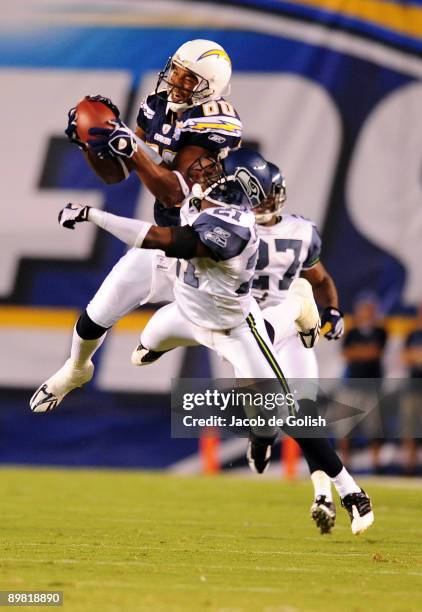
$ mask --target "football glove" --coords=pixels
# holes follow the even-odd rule
[[[100,158],[110,157],[118,157],[131,158],[137,150],[137,144],[135,134],[119,119],[107,121],[112,127],[111,129],[103,128],[89,128],[89,135],[96,136],[98,138],[87,141],[90,147]]]
[[[88,221],[88,216],[90,208],[91,207],[77,204],[68,203],[59,213],[58,217],[58,221],[60,225],[66,228],[74,230],[76,223]]]
[[[70,142],[75,144],[82,150],[87,150],[86,144],[80,140],[77,131],[76,119],[77,119],[76,107],[72,107],[68,113],[68,125],[64,131]]]
[[[82,150],[87,150],[86,144],[82,141],[81,141],[77,132],[77,126],[76,121],[77,117],[76,106],[70,109],[68,113],[68,124],[65,130],[64,130],[70,142],[74,143]],[[100,102],[104,104],[115,114],[117,118],[120,116],[120,112],[117,106],[108,98],[101,95],[88,95],[84,98],[97,102]]]
[[[96,102],[100,102],[107,106],[113,113],[116,117],[117,119],[120,115],[120,112],[117,106],[112,102],[110,98],[102,96],[103,95],[88,95],[84,98]]]
[[[325,336],[329,340],[337,340],[343,335],[344,331],[344,316],[341,311],[334,307],[327,307],[323,312],[321,316],[321,335]]]

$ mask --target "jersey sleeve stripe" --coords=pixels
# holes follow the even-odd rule
[[[214,117],[211,119],[202,118],[198,119],[189,119],[182,125],[181,131],[187,131],[199,133],[214,131],[237,136],[241,136],[242,132],[242,123],[234,118],[228,121],[222,117]]]
[[[304,265],[303,264],[302,269],[307,270],[313,267],[320,261],[320,257],[319,256],[310,261],[311,262],[306,262],[306,265]]]

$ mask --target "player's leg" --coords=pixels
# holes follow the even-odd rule
[[[136,365],[147,365],[157,359],[164,353],[175,348],[183,346],[195,346],[199,343],[196,338],[195,327],[183,316],[175,302],[158,309],[148,322],[141,335],[140,341],[139,345],[132,355],[132,362]]]
[[[267,329],[271,332],[273,345],[276,345],[291,333],[292,324],[295,327],[303,345],[307,347],[313,347],[318,340],[320,328],[320,322],[318,308],[315,302],[311,285],[304,277],[293,280],[289,288],[285,299],[280,304],[265,309],[265,319],[267,323]]]
[[[35,412],[45,412],[54,409],[70,391],[85,384],[92,378],[94,367],[91,359],[105,339],[107,331],[116,322],[148,299],[152,289],[154,252],[140,249],[131,249],[117,263],[103,282],[99,289],[78,320],[73,331],[70,355],[63,366],[37,389],[30,400],[31,410]]]
[[[296,329],[291,325],[290,333],[275,346],[279,363],[283,365],[283,372],[289,381],[294,379],[298,387],[299,394],[297,398],[301,407],[306,413],[317,412],[313,405],[317,397],[318,366],[315,351],[304,347],[297,336]],[[309,469],[314,490],[314,497],[311,506],[311,517],[322,534],[331,533],[335,523],[336,513],[335,504],[333,500],[330,478],[309,455],[303,454]],[[263,315],[265,320],[265,309]]]
[[[276,378],[279,382],[283,392],[289,391],[286,380],[275,356],[275,352],[267,334],[265,324],[256,302],[253,301],[250,314],[247,318],[245,323],[231,331],[230,335],[226,336],[222,335],[216,337],[215,345],[218,352],[232,364],[237,374],[246,379]],[[348,512],[352,523],[352,532],[357,535],[365,530],[375,521],[369,497],[361,489],[347,471],[327,439],[301,438],[296,436],[295,431],[286,426],[283,431],[295,438],[301,448],[330,478],[341,498],[342,504]],[[268,437],[270,453],[272,441]],[[261,461],[262,454],[259,448]]]

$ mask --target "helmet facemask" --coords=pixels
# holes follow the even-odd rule
[[[222,166],[217,156],[207,155],[209,156],[202,156],[195,160],[187,170],[187,179],[193,184],[192,189],[193,194],[198,197],[205,197],[205,194],[214,188],[224,177]]]
[[[210,87],[209,82],[173,57],[169,57],[165,67],[159,74],[155,92],[158,95],[165,93],[170,109],[175,112],[182,111],[199,104],[205,101],[211,96],[213,92]],[[180,84],[178,85],[172,82],[172,72],[175,67],[186,71],[186,76],[191,76],[193,81],[195,78],[197,82],[192,88],[185,88]],[[185,99],[180,101],[171,101],[173,91],[182,93]]]
[[[258,224],[265,224],[272,220],[275,217],[280,216],[280,214],[285,205],[286,199],[287,199],[286,186],[284,178],[280,176],[280,182],[273,182],[270,193],[264,202],[254,210],[256,220]]]

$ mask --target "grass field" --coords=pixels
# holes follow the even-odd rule
[[[334,535],[320,537],[308,516],[311,488],[308,483],[285,484],[274,481],[223,476],[210,478],[190,478],[132,472],[1,469],[0,515],[1,519],[0,590],[63,590],[66,609],[73,612],[160,610],[200,610],[291,612],[306,610],[343,611],[421,611],[422,593],[421,519],[422,488],[401,486],[396,488],[367,483],[376,511],[376,525],[361,537],[352,536],[347,515],[340,507]]]

